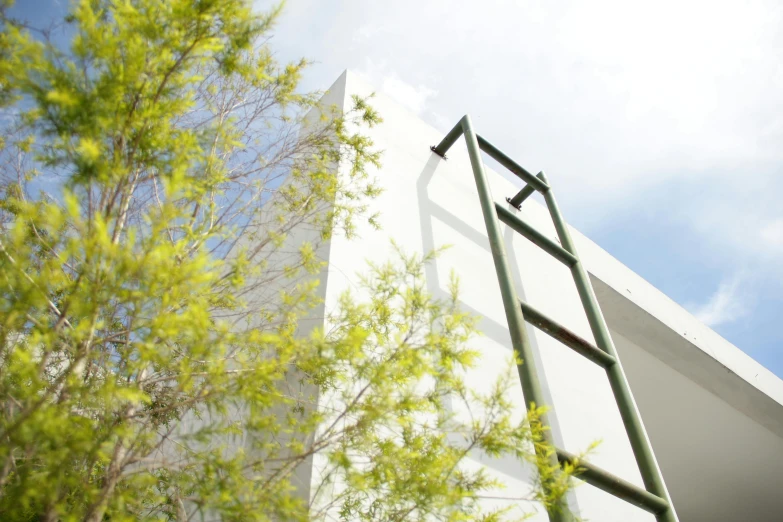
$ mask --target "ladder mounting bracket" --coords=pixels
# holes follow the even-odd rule
[[[446,155],[444,154],[439,153],[436,149],[436,145],[435,147],[434,145],[430,147],[430,150],[443,159],[446,160],[448,159]]]

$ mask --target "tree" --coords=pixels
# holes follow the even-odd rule
[[[56,35],[71,40],[68,50],[57,46],[50,30],[38,31],[12,19],[3,3],[0,42],[0,99],[4,112],[0,205],[0,512],[5,520],[109,520],[218,518],[224,520],[301,520],[326,518],[388,520],[493,518],[499,514],[481,510],[481,495],[497,485],[488,475],[460,465],[469,453],[510,454],[538,465],[540,476],[536,497],[554,510],[572,472],[548,469],[532,448],[544,451],[535,417],[514,422],[504,392],[513,381],[501,379],[492,393],[482,397],[465,388],[461,375],[478,357],[467,345],[476,322],[458,309],[456,297],[438,302],[425,292],[421,259],[402,253],[387,264],[367,267],[361,296],[345,295],[325,330],[304,328],[302,320],[317,304],[318,244],[336,233],[353,234],[355,219],[369,219],[366,203],[380,192],[370,173],[381,157],[361,128],[381,123],[367,100],[357,98],[348,114],[319,104],[319,93],[301,93],[297,86],[307,61],[280,65],[266,39],[281,8],[259,14],[242,0],[83,0],[76,2]],[[295,478],[317,456],[320,477],[309,497],[296,492]],[[475,417],[462,422],[444,406],[447,399],[460,401]],[[292,244],[290,233],[306,228],[314,240]]]

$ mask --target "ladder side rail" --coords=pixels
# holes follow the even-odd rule
[[[520,380],[527,409],[543,406],[545,402],[539,379],[534,363],[533,353],[527,332],[524,318],[517,298],[501,231],[495,208],[495,204],[491,194],[484,169],[476,136],[469,117],[465,115],[461,121],[476,185],[500,288],[514,352],[524,363],[517,365]],[[558,506],[548,514],[551,522],[566,522],[571,519],[564,497]],[[539,418],[544,429],[543,436],[545,441],[550,447],[555,448],[553,439],[545,414]],[[554,451],[546,457],[551,466],[559,466],[559,462]],[[537,451],[543,450],[537,447]]]
[[[659,522],[679,522],[656,460],[652,452],[652,447],[643,425],[639,411],[635,402],[604,319],[596,300],[588,274],[579,260],[571,269],[573,277],[597,346],[613,357],[617,362],[606,370],[634,454],[645,486],[648,491],[665,500],[669,507],[656,517]],[[543,194],[561,244],[564,249],[578,258],[576,249],[551,189]],[[546,182],[546,176],[542,171],[542,177]]]

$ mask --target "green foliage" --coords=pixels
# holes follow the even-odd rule
[[[109,520],[217,518],[224,520],[296,520],[338,518],[383,520],[496,518],[478,505],[483,493],[499,486],[483,472],[466,470],[463,459],[473,452],[514,456],[541,465],[532,448],[541,441],[537,423],[514,420],[505,392],[511,381],[504,379],[485,397],[466,389],[463,376],[479,356],[467,347],[476,322],[458,309],[456,296],[442,303],[426,293],[422,265],[430,260],[400,255],[397,261],[368,268],[359,297],[345,294],[327,332],[307,329],[303,320],[318,304],[319,245],[337,230],[352,236],[357,219],[369,219],[366,202],[380,193],[370,174],[381,158],[361,129],[381,122],[367,100],[358,98],[347,115],[318,103],[319,93],[299,93],[298,82],[307,63],[278,64],[265,40],[281,9],[258,15],[242,0],[82,0],[74,3],[67,22],[72,45],[64,50],[6,16],[0,5],[0,106],[20,116],[4,126],[0,164],[0,510],[3,520]],[[549,510],[568,486],[568,473],[543,469],[538,498]],[[309,505],[297,490],[298,472],[311,464],[320,474]],[[453,404],[481,413],[467,422],[454,412]],[[293,230],[309,230],[312,240],[292,245]]]

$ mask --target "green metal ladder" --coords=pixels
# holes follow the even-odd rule
[[[581,459],[577,465],[582,469],[581,480],[654,514],[658,522],[679,522],[677,518],[618,357],[585,269],[580,261],[566,224],[561,214],[544,172],[534,176],[480,136],[474,132],[470,119],[466,114],[432,151],[445,159],[445,154],[462,134],[465,138],[496,270],[514,350],[523,361],[533,361],[533,355],[525,323],[527,321],[596,364],[605,369],[638,465],[645,487],[641,488]],[[570,268],[597,347],[519,299],[515,290],[500,228],[500,220]],[[543,195],[560,241],[559,245],[516,216],[513,212],[493,201],[480,154],[482,150],[526,183],[519,193],[506,200],[518,210],[524,200],[537,191]],[[534,364],[521,364],[518,369],[527,408],[546,404]],[[557,451],[549,457],[551,466],[576,461],[576,456],[554,445],[551,432],[548,428],[544,433],[545,441]],[[563,502],[560,509],[549,514],[551,522],[565,522],[571,517]],[[547,427],[546,417],[541,417],[541,423]]]

